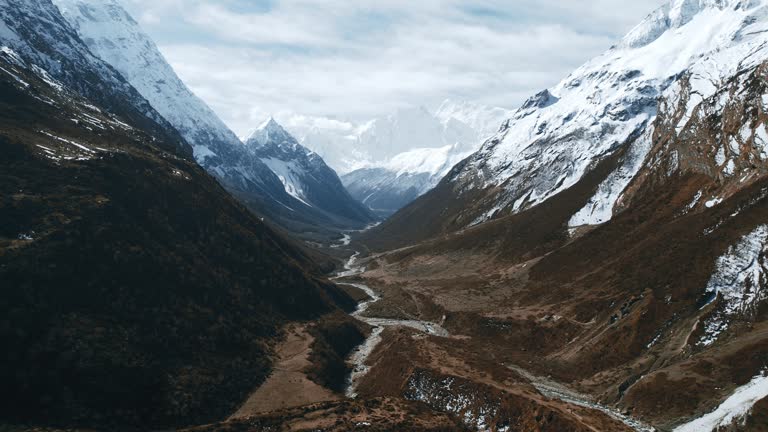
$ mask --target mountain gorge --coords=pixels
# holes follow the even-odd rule
[[[610,49],[512,111],[447,101],[438,110],[406,109],[359,126],[337,122],[283,126],[270,117],[241,142],[178,77],[151,40],[116,0],[0,0],[0,290],[0,340],[7,349],[0,358],[0,375],[10,398],[0,409],[0,429],[16,432],[80,430],[281,431],[697,431],[768,431],[768,0],[673,0],[657,9]]]

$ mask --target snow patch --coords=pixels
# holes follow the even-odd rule
[[[723,200],[722,198],[716,197],[718,198],[714,198],[705,202],[705,206],[708,208],[712,208],[720,204]]]
[[[747,384],[736,389],[733,394],[724,401],[713,411],[701,417],[674,429],[674,432],[712,432],[721,428],[725,428],[732,425],[737,422],[743,422],[755,404],[768,396],[768,376],[761,374],[756,376]]]
[[[708,346],[714,343],[720,334],[728,328],[730,318],[737,315],[749,313],[756,304],[768,297],[764,288],[768,271],[768,265],[765,261],[766,247],[768,243],[768,225],[762,225],[742,238],[736,245],[730,247],[726,253],[717,259],[715,271],[710,280],[704,294],[710,299],[707,305],[715,301],[718,297],[722,299],[722,305],[705,324],[705,333],[698,343],[703,346]]]
[[[301,176],[303,171],[295,162],[288,162],[274,158],[265,158],[260,160],[277,175],[283,185],[286,192],[309,207],[313,206],[306,201],[306,196],[302,186]]]

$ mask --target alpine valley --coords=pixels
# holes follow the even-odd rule
[[[0,407],[1,431],[462,431],[520,432],[655,431],[768,431],[768,0],[672,0],[650,14],[613,47],[512,111],[449,100],[436,109],[411,108],[359,124],[311,117],[264,119],[242,142],[178,76],[153,42],[117,0],[0,0],[0,344],[0,375],[6,396]]]

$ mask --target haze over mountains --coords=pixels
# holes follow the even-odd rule
[[[267,118],[242,142],[177,76],[149,38],[117,0],[0,0],[0,313],[0,375],[9,400],[0,406],[0,430],[350,431],[766,431],[768,417],[768,0],[672,0],[648,16],[617,44],[512,111],[447,101],[435,113],[423,108],[406,109],[361,125],[305,118],[284,125]]]
[[[324,118],[301,116],[289,116],[284,119],[285,127],[305,146],[315,152],[338,173],[352,196],[383,217],[388,216],[435,186],[453,166],[476,151],[484,140],[496,132],[500,124],[510,115],[510,111],[471,103],[446,100],[433,112],[423,107],[404,108],[392,114],[360,124]]]

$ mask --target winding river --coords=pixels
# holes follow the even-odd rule
[[[337,276],[333,278],[337,284],[352,286],[365,292],[369,299],[359,304],[352,316],[372,326],[373,330],[366,340],[353,351],[349,358],[349,362],[353,369],[350,375],[345,393],[349,397],[354,399],[357,395],[357,386],[361,378],[367,374],[369,370],[366,361],[382,339],[381,335],[385,327],[408,327],[432,335],[443,337],[449,336],[448,332],[438,324],[426,321],[379,318],[365,316],[365,313],[370,306],[382,299],[377,293],[365,284],[339,281],[342,279],[360,274],[366,270],[361,266],[356,265],[360,252],[356,252],[346,263],[343,271],[339,272]]]
[[[371,305],[381,300],[381,296],[368,286],[362,283],[344,282],[343,279],[355,276],[364,272],[365,268],[358,264],[359,252],[355,252],[345,264],[344,269],[333,278],[337,284],[352,286],[365,292],[370,299],[360,303],[352,316],[372,326],[373,330],[366,340],[353,351],[349,358],[349,362],[353,369],[348,379],[345,393],[347,397],[353,398],[357,397],[357,386],[360,381],[369,371],[370,367],[366,365],[368,359],[377,346],[382,340],[381,334],[386,327],[408,327],[422,332],[426,334],[442,337],[448,337],[450,333],[438,324],[432,322],[416,320],[404,320],[369,317],[364,314]],[[560,400],[567,403],[597,410],[602,412],[639,432],[654,432],[654,428],[613,409],[594,402],[590,398],[571,391],[560,384],[545,380],[534,376],[523,369],[510,365],[506,365],[528,379],[537,389],[541,393],[547,397]],[[342,241],[345,246],[350,243],[346,235]]]

